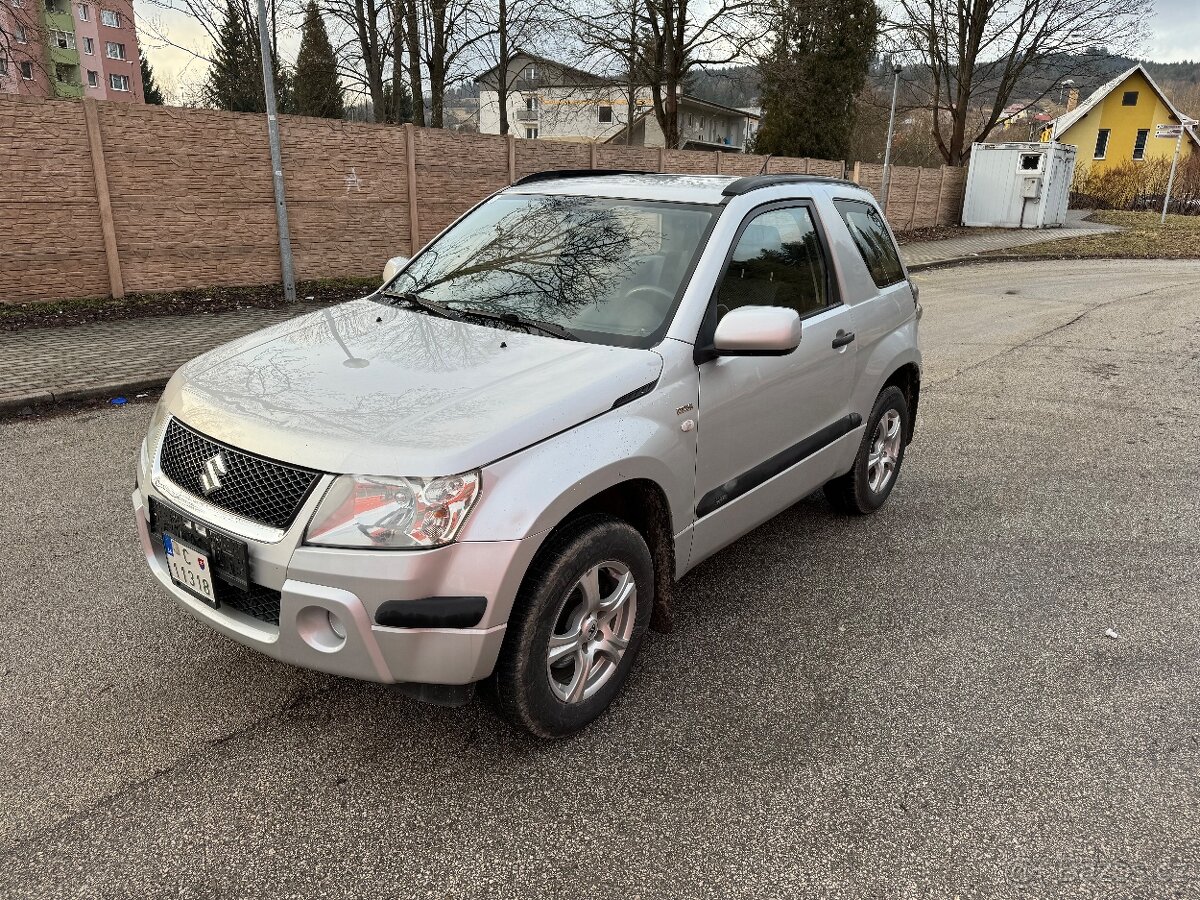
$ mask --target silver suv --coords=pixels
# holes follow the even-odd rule
[[[880,508],[893,489],[912,434],[920,387],[917,296],[874,199],[853,183],[805,176],[701,177],[587,171],[546,173],[524,179],[475,206],[412,259],[389,261],[383,288],[369,297],[288,321],[207,353],[181,368],[167,386],[142,449],[133,503],[144,552],[154,576],[185,610],[215,630],[284,662],[360,679],[395,683],[424,700],[451,705],[467,701],[478,684],[502,714],[540,736],[564,736],[584,726],[608,707],[629,673],[647,628],[670,629],[674,583],[698,563],[818,488],[839,510],[862,515]]]

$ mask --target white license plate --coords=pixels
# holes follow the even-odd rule
[[[213,606],[217,604],[212,585],[212,567],[208,556],[190,545],[164,532],[163,541],[169,572],[175,584],[188,591]]]

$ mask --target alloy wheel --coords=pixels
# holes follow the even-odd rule
[[[878,493],[884,490],[895,474],[901,449],[902,433],[900,413],[894,409],[887,409],[881,417],[875,429],[867,462],[867,475],[868,485],[873,493]]]
[[[611,559],[589,568],[565,596],[557,614],[549,642],[546,659],[549,684],[557,698],[566,703],[579,703],[595,695],[614,675],[628,646],[635,627],[637,604],[636,584],[629,566]]]

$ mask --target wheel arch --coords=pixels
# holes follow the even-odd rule
[[[905,438],[905,444],[911,443],[914,435],[916,417],[920,396],[920,367],[914,362],[907,362],[896,368],[888,377],[882,386],[881,391],[890,386],[897,386],[904,395],[908,409],[908,432]]]
[[[555,534],[581,519],[596,515],[605,515],[627,522],[643,537],[649,549],[654,568],[655,598],[651,627],[658,631],[670,631],[673,624],[672,611],[676,566],[676,556],[672,514],[666,491],[652,478],[638,477],[611,484],[583,500],[567,512],[544,536],[541,544],[543,548],[550,545]],[[530,564],[529,571],[536,569],[536,564]]]

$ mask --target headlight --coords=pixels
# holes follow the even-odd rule
[[[146,437],[142,444],[143,464],[144,470],[148,471],[157,453],[170,418],[169,412],[164,401],[160,400],[157,405],[150,421]]]
[[[480,477],[478,471],[460,475],[430,479],[342,475],[338,477],[321,502],[306,533],[306,543],[347,548],[396,549],[434,547],[452,542],[480,492]]]

